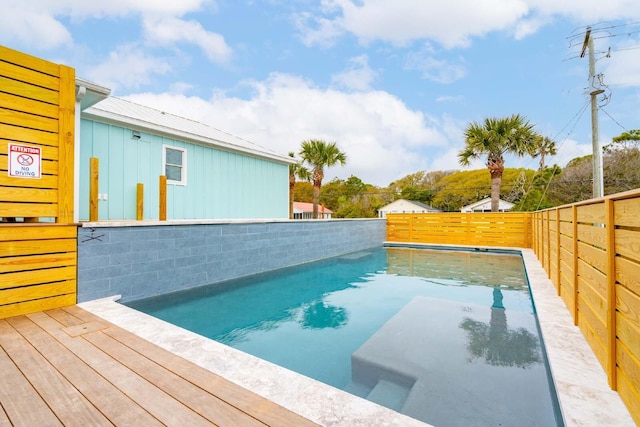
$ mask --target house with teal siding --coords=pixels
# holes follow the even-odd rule
[[[205,124],[112,96],[104,96],[102,100],[83,109],[80,116],[78,161],[79,165],[78,202],[79,221],[89,220],[90,158],[99,158],[99,221],[135,220],[137,187],[140,182],[144,185],[144,219],[159,219],[159,177],[164,174],[167,179],[167,220],[196,219],[288,219],[288,171],[291,158]]]

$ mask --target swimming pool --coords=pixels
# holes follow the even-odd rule
[[[378,248],[240,280],[127,304],[134,308],[221,342],[419,419],[437,425],[561,425],[548,375],[520,255],[448,251],[433,251],[399,248]]]

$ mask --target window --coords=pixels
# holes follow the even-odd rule
[[[163,146],[163,156],[164,172],[167,179],[167,183],[182,185],[186,185],[186,150],[181,148],[167,146]]]

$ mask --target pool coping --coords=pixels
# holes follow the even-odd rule
[[[204,337],[117,303],[117,296],[77,304],[81,307],[149,341],[311,420],[325,426],[366,426],[375,425],[416,427],[429,425],[338,389]],[[636,426],[618,393],[609,388],[605,373],[578,327],[574,325],[571,316],[540,263],[531,249],[476,247],[482,250],[498,250],[522,254],[555,386],[566,426],[588,426],[599,425]],[[412,244],[406,246],[470,250],[463,245],[428,245]]]

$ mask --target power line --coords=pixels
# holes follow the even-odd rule
[[[627,129],[623,126],[608,113],[604,108],[600,107],[598,108],[603,112],[615,123],[625,131],[627,131]]]

